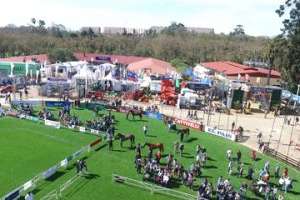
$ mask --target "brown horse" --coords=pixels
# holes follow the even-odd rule
[[[119,139],[120,141],[120,146],[123,147],[123,142],[128,140],[130,141],[131,149],[135,143],[135,135],[131,134],[127,134],[127,135],[119,133],[118,133],[115,138],[115,139]]]
[[[143,145],[143,149],[145,146],[149,146],[147,147],[151,150],[155,149],[159,149],[161,151],[159,152],[164,152],[164,145],[161,143],[151,144],[153,143],[146,143]]]
[[[142,120],[143,112],[142,110],[135,109],[131,109],[127,112],[126,119],[128,119],[130,114],[132,115],[133,119],[135,119],[135,116],[139,116],[140,120]]]

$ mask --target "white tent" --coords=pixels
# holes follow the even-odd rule
[[[146,88],[144,87],[149,87],[151,82],[151,78],[148,76],[144,76],[141,82],[140,86]]]
[[[210,70],[209,70],[206,68],[200,65],[198,65],[194,67],[193,70],[194,75],[199,78],[203,78],[207,77],[208,74]]]

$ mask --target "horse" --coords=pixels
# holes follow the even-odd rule
[[[132,115],[133,119],[135,119],[135,116],[139,116],[140,120],[142,120],[143,112],[142,110],[135,109],[131,109],[127,112],[126,119],[128,119],[130,114]]]
[[[143,145],[143,149],[145,146],[148,146],[150,150],[157,149],[161,150],[160,151],[160,152],[164,152],[164,145],[161,143],[151,144],[153,143],[146,143]]]
[[[189,128],[184,128],[182,129],[177,129],[177,134],[180,134],[180,140],[182,141],[185,135],[188,137],[190,135],[190,131]]]
[[[131,134],[126,135],[124,134],[118,133],[115,138],[120,140],[120,146],[123,147],[123,142],[127,140],[130,140],[131,144],[131,149],[133,146],[134,143],[135,145],[135,135]]]

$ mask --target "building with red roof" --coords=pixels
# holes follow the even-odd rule
[[[160,60],[152,58],[149,58],[134,62],[128,65],[128,70],[136,72],[144,72],[150,74],[156,74],[163,75],[176,73],[176,69],[173,67],[172,67],[170,63]]]
[[[232,80],[236,80],[240,77],[241,80],[244,80],[256,85],[266,85],[269,74],[269,70],[267,69],[248,66],[233,62],[229,61],[219,61],[215,62],[206,62],[200,63],[201,66],[206,68],[210,70],[212,72],[216,74],[221,74]],[[279,84],[281,76],[281,75],[278,71],[272,70],[271,69],[270,78],[270,83],[271,85],[275,85]]]

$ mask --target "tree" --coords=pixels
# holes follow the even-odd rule
[[[173,22],[172,21],[171,25],[163,29],[162,32],[163,33],[170,35],[174,35],[179,33],[183,33],[187,32],[187,30],[185,26],[183,25],[185,24]]]
[[[43,27],[43,29],[46,24],[44,20],[40,20],[38,21],[39,23],[39,27]]]
[[[51,63],[61,62],[72,61],[76,60],[75,56],[74,56],[72,51],[68,49],[64,48],[56,48],[52,50],[51,50],[48,55],[49,59]]]
[[[178,58],[174,58],[176,59],[172,59],[170,62],[172,66],[176,68],[179,72],[182,72],[188,68],[188,65],[185,60]]]
[[[36,20],[37,19],[33,18],[32,17],[31,22],[33,25],[34,27],[36,23]]]
[[[287,83],[290,89],[295,91],[297,86],[300,81],[300,20],[300,0],[287,0],[284,4],[279,6],[279,9],[276,10],[276,13],[281,17],[287,16],[287,18],[283,20],[283,24],[282,33],[278,37],[274,39],[274,45],[273,50],[276,54],[274,55],[275,59],[274,60],[274,64],[281,69],[282,76]]]
[[[237,36],[241,37],[246,35],[245,32],[243,25],[236,25],[236,26],[233,31],[234,32],[232,32],[229,34],[233,36]]]

